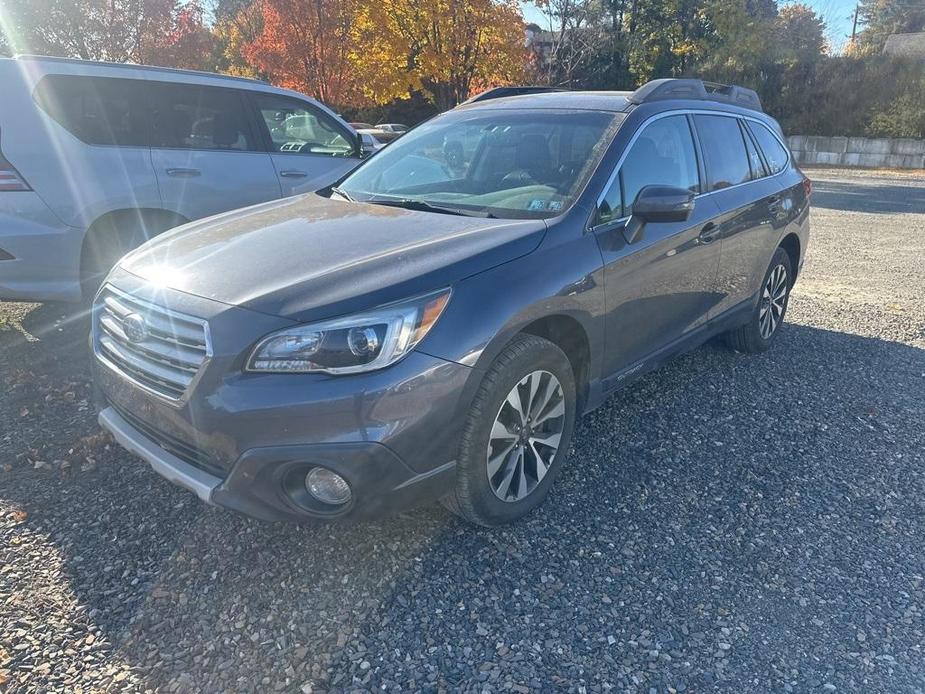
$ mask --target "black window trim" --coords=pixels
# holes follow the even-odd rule
[[[281,152],[274,149],[274,145],[268,128],[263,118],[258,102],[259,97],[270,97],[292,102],[300,105],[308,111],[317,115],[320,120],[328,121],[354,145],[354,151],[347,158],[351,157],[360,158],[362,144],[361,139],[356,132],[346,128],[322,109],[310,102],[290,95],[260,90],[246,90],[249,112],[259,133],[259,139],[263,144],[266,151],[273,155],[311,156],[322,157],[330,159],[335,156],[316,152]]]
[[[620,173],[623,163],[631,148],[646,126],[655,120],[673,115],[686,114],[690,116],[699,115],[715,115],[740,119],[754,122],[767,129],[784,148],[787,155],[787,161],[781,171],[761,179],[756,179],[743,182],[715,191],[700,192],[695,199],[717,194],[755,183],[766,178],[773,178],[784,174],[788,169],[792,161],[792,156],[789,149],[776,132],[759,118],[726,111],[705,109],[674,109],[654,114],[645,120],[638,126],[630,140],[624,148],[610,176],[602,188],[590,215],[586,228],[586,232],[592,232],[629,220],[628,216],[623,217],[598,224],[594,223],[599,209],[614,181]],[[695,145],[700,153],[699,133],[694,128],[695,136]]]
[[[772,136],[782,146],[787,158],[779,172],[775,173],[769,173],[769,176],[776,176],[785,171],[789,166],[791,162],[791,154],[788,146],[777,135],[773,130],[765,124],[755,119],[751,119],[761,127],[768,131]],[[754,127],[744,123],[745,129],[751,137],[766,166],[768,172],[772,171],[770,161],[760,145],[754,132]]]
[[[770,176],[771,169],[762,150],[758,145],[756,139],[750,131],[743,119],[739,119],[739,127],[746,144],[746,151],[750,143],[758,155],[763,168],[763,174],[758,176],[754,176],[755,173],[752,169],[753,180],[760,180]],[[749,156],[749,167],[752,168],[751,158]]]

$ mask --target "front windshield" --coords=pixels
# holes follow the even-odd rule
[[[426,204],[459,212],[506,218],[544,218],[559,215],[571,206],[603,154],[622,115],[606,112],[586,111],[480,109],[446,113],[416,128],[377,154],[342,182],[338,190],[358,201]]]

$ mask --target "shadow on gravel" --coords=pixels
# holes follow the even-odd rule
[[[910,691],[925,678],[921,655],[923,596],[921,538],[925,532],[923,459],[925,402],[925,351],[896,343],[789,325],[771,353],[747,357],[710,345],[677,360],[611,400],[581,423],[566,467],[546,505],[521,524],[493,530],[468,527],[438,507],[419,509],[369,525],[268,525],[204,506],[119,450],[107,450],[94,470],[64,473],[21,465],[0,474],[0,504],[29,512],[16,531],[47,537],[61,568],[60,580],[109,645],[106,658],[130,665],[139,683],[173,691],[297,691],[308,682],[319,689],[376,688],[402,689],[612,686],[621,689],[767,691],[791,682],[798,692],[831,683],[841,691]],[[101,666],[76,660],[77,671]]]
[[[873,213],[925,213],[925,185],[869,184],[864,184],[854,181],[815,180],[813,184],[812,206],[842,211]]]

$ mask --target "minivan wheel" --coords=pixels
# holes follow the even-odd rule
[[[762,283],[758,302],[748,323],[726,333],[726,341],[734,350],[751,353],[762,352],[768,349],[777,335],[784,319],[789,301],[790,290],[793,283],[792,267],[789,255],[783,248],[777,248]]]
[[[457,466],[455,489],[443,499],[444,505],[451,511],[476,524],[492,526],[513,522],[530,512],[542,502],[559,471],[568,449],[576,418],[576,385],[571,365],[565,354],[554,344],[538,336],[520,335],[511,342],[489,367],[475,397],[463,429]]]

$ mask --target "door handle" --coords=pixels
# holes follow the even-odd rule
[[[175,177],[196,177],[201,175],[201,171],[193,168],[167,168],[166,171],[167,175]]]
[[[307,176],[306,172],[298,170],[286,170],[278,172],[281,177],[294,178],[303,178]]]
[[[698,238],[701,243],[705,244],[712,243],[716,238],[721,230],[714,222],[709,222],[702,228]]]

